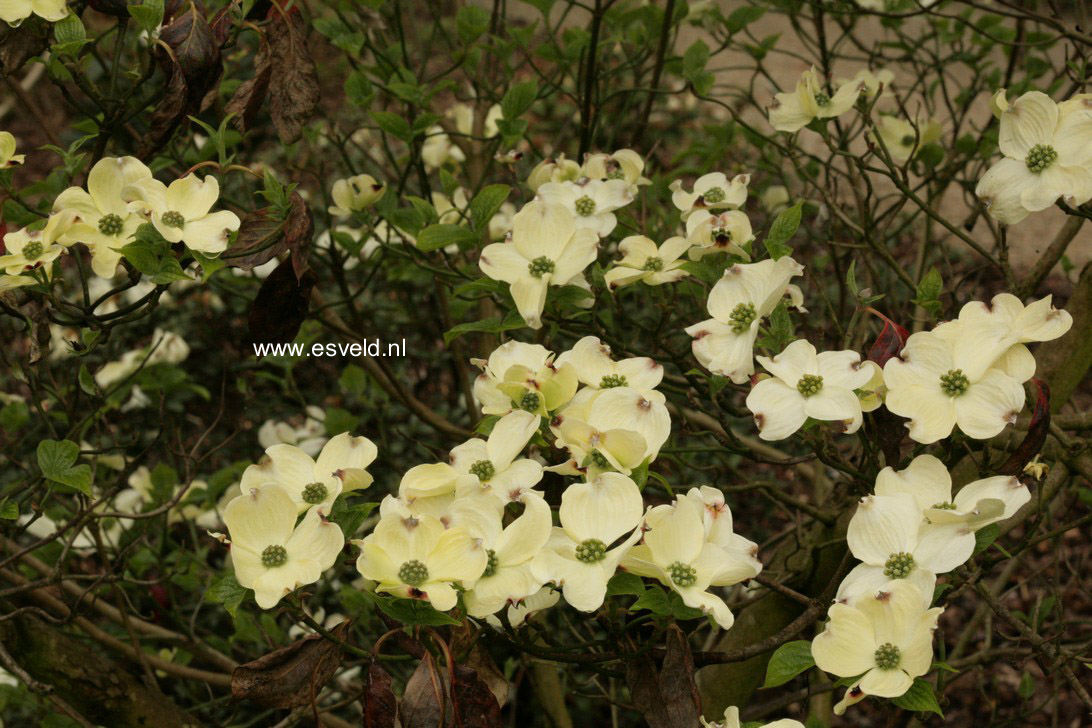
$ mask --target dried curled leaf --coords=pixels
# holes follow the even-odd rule
[[[339,645],[320,635],[309,635],[288,646],[265,655],[257,660],[238,666],[232,674],[232,694],[235,699],[246,699],[269,707],[290,708],[312,703],[336,671],[341,659]],[[330,631],[340,639],[344,638],[349,624],[348,619]]]
[[[397,724],[397,700],[393,692],[391,676],[383,669],[377,660],[373,658],[370,662],[366,676],[366,687],[362,700],[363,722],[364,728],[394,728]]]
[[[299,139],[303,127],[313,116],[320,98],[320,89],[316,67],[307,47],[305,26],[297,8],[287,12],[273,11],[270,25],[266,28],[266,36],[271,54],[272,77],[269,86],[273,122],[281,141],[287,145]]]

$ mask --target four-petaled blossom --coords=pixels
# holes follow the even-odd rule
[[[550,423],[552,431],[558,439],[555,445],[569,449],[572,458],[570,462],[550,470],[576,475],[583,468],[588,468],[589,476],[603,469],[614,469],[627,474],[646,460],[653,461],[670,434],[671,422],[663,394],[656,391],[641,391],[627,385],[603,389],[583,388],[573,399]]]
[[[517,458],[538,429],[540,419],[536,414],[517,410],[506,415],[496,422],[487,440],[475,438],[455,447],[450,453],[451,465],[462,477],[457,485],[460,495],[464,493],[488,493],[503,504],[518,501],[524,493],[529,492],[542,479],[543,469],[541,463],[528,458]]]
[[[571,366],[553,363],[554,354],[540,345],[509,341],[494,350],[487,361],[472,359],[472,363],[483,370],[473,384],[473,394],[481,404],[484,414],[502,415],[516,409],[545,415],[570,401],[579,386],[576,373]]]
[[[66,243],[84,243],[92,254],[92,268],[97,276],[113,278],[122,255],[118,250],[127,243],[144,220],[132,211],[122,192],[126,188],[143,180],[152,180],[151,170],[135,157],[127,156],[118,158],[103,158],[92,167],[87,178],[87,190],[77,187],[70,187],[59,194],[53,205],[54,211],[72,210],[78,214],[79,220],[66,231],[62,239]]]
[[[636,357],[615,361],[611,356],[611,348],[594,336],[586,336],[581,339],[568,351],[561,354],[556,361],[557,365],[571,364],[580,383],[593,389],[604,390],[619,387],[630,387],[647,394],[653,391],[663,379],[663,366],[648,357]]]
[[[623,258],[615,263],[613,267],[604,274],[604,280],[611,291],[638,282],[656,286],[679,281],[689,274],[681,266],[687,261],[679,259],[691,248],[691,241],[682,237],[671,237],[658,247],[651,239],[644,236],[638,235],[624,238],[619,245],[619,251],[623,254]]]
[[[687,327],[685,331],[693,338],[692,349],[697,360],[712,373],[724,376],[737,384],[745,383],[754,371],[753,347],[763,318],[769,315],[788,292],[798,309],[802,303],[802,295],[798,287],[790,283],[791,279],[803,274],[803,266],[787,256],[774,261],[769,259],[750,264],[736,264],[728,268],[710,292],[707,307],[712,318]]]
[[[277,485],[290,495],[300,513],[316,505],[322,505],[328,508],[342,491],[363,488],[371,485],[372,477],[365,469],[376,459],[377,448],[368,438],[342,433],[329,440],[315,459],[298,447],[287,444],[276,444],[268,448],[262,461],[246,468],[241,479],[241,488],[245,491]]]
[[[1035,361],[1023,344],[1057,339],[1067,333],[1072,326],[1072,317],[1067,311],[1053,308],[1051,295],[1024,306],[1020,299],[1010,293],[999,293],[990,302],[972,301],[964,305],[959,314],[960,331],[953,338],[955,342],[955,355],[969,376],[977,378],[998,359],[1005,355],[1012,359],[1018,359],[1021,366],[1005,366],[1006,371],[1023,383],[1034,375]]]
[[[670,186],[673,204],[681,211],[681,216],[684,222],[697,210],[735,209],[741,207],[747,199],[750,174],[737,174],[730,182],[724,173],[714,172],[698,177],[691,192],[682,189],[682,180],[674,180]]]
[[[15,276],[23,272],[50,263],[66,252],[66,247],[62,244],[64,234],[78,219],[76,211],[66,210],[50,216],[43,226],[35,229],[25,228],[5,234],[3,241],[7,254],[0,256],[0,269],[6,273]],[[48,275],[50,270],[47,265],[46,270]]]
[[[12,26],[16,26],[33,14],[51,22],[59,21],[68,15],[67,0],[4,0],[0,5],[0,19]]]
[[[750,261],[750,256],[743,247],[755,239],[748,216],[739,210],[722,211],[716,214],[703,210],[697,210],[686,220],[687,240],[695,246],[689,250],[689,258],[696,260],[708,254],[726,252],[739,257],[746,261]]]
[[[596,257],[599,237],[594,230],[577,226],[574,216],[562,205],[531,201],[514,217],[511,242],[491,244],[484,249],[479,259],[480,268],[487,276],[510,284],[512,296],[521,315],[530,328],[537,329],[542,327],[541,315],[545,304],[548,285],[561,286],[573,282]]]
[[[623,179],[613,179],[601,180],[582,177],[574,182],[548,182],[538,188],[536,199],[549,204],[561,205],[572,215],[577,229],[588,229],[593,231],[600,237],[609,235],[618,224],[614,211],[632,202],[630,187]]]
[[[215,177],[209,176],[202,180],[192,173],[167,185],[153,178],[140,180],[129,186],[124,194],[134,199],[132,209],[148,214],[157,231],[170,243],[184,242],[189,249],[208,255],[218,255],[227,248],[230,233],[239,229],[241,220],[235,213],[228,211],[210,212],[219,197],[219,183]]]
[[[25,155],[19,154],[15,154],[17,147],[16,139],[10,132],[4,131],[0,131],[0,169],[8,168],[23,164],[25,160]]]
[[[530,189],[535,192],[544,184],[552,182],[556,183],[576,180],[583,176],[595,177],[591,175],[583,175],[581,165],[574,160],[567,159],[563,153],[554,158],[545,159],[533,168],[527,179],[527,184]]]
[[[458,596],[454,584],[470,589],[487,568],[489,559],[480,539],[463,526],[447,529],[439,519],[428,515],[408,516],[393,515],[382,517],[373,532],[364,539],[354,542],[361,548],[356,567],[363,577],[377,581],[376,590],[402,597],[426,600],[437,610],[448,611],[456,605]]]
[[[622,562],[622,568],[638,575],[655,578],[678,593],[686,605],[710,615],[722,629],[730,629],[734,621],[734,616],[722,599],[709,591],[710,587],[732,585],[754,577],[759,572],[753,566],[753,559],[739,559],[716,543],[707,539],[704,525],[705,503],[688,495],[678,497],[673,505],[662,505],[651,509],[645,518],[643,541],[631,549]]]
[[[581,169],[583,175],[592,179],[605,180],[621,179],[631,188],[651,184],[650,180],[642,176],[644,168],[644,161],[638,153],[630,149],[620,149],[609,155],[602,153],[588,155]]]
[[[549,581],[561,586],[565,600],[576,609],[590,613],[601,606],[606,596],[607,584],[625,554],[642,535],[637,527],[641,519],[643,503],[639,487],[630,479],[618,473],[604,473],[590,481],[571,485],[563,493],[559,514],[561,526],[554,528],[546,545],[533,559],[532,568],[534,576],[544,582]],[[611,548],[612,544],[623,537],[625,541]]]
[[[1009,518],[1032,497],[1028,489],[1016,476],[994,476],[968,483],[953,496],[951,475],[942,462],[932,455],[924,454],[915,458],[904,470],[897,471],[888,465],[877,475],[875,493],[881,496],[904,494],[913,497],[927,522],[962,524],[976,531],[990,524]]]
[[[946,324],[956,335],[952,336],[931,332],[921,332],[911,335],[900,355],[889,360],[884,366],[884,381],[888,391],[884,402],[891,412],[910,419],[907,425],[910,437],[917,442],[928,444],[949,436],[957,424],[963,433],[975,439],[990,439],[1015,421],[1024,404],[1025,396],[1020,381],[998,368],[991,368],[991,350],[965,352],[965,356],[957,356],[958,328],[966,328],[964,324]]]
[[[488,561],[485,571],[464,598],[468,614],[478,617],[494,614],[506,605],[516,603],[533,595],[541,589],[543,581],[536,578],[532,569],[532,560],[546,544],[552,532],[552,513],[550,507],[540,496],[529,493],[520,498],[525,511],[492,540],[485,543]]]
[[[994,104],[1000,112],[999,147],[1004,158],[992,166],[979,181],[975,193],[982,200],[991,216],[1005,224],[1019,223],[1029,214],[1052,206],[1061,198],[1074,207],[1092,199],[1092,94],[1082,94],[1058,104],[1040,91],[1030,91],[1002,108],[996,99]]]
[[[942,608],[927,609],[922,606],[922,596],[915,584],[905,581],[890,581],[880,590],[858,601],[856,605],[834,604],[829,611],[829,620],[823,632],[812,641],[812,652],[817,666],[826,672],[842,677],[862,677],[849,688],[844,699],[835,706],[834,712],[841,716],[847,707],[869,695],[880,697],[899,697],[909,689],[915,678],[925,674],[932,664],[932,637]]]
[[[797,431],[810,416],[814,420],[839,422],[846,433],[857,432],[863,420],[861,403],[856,391],[868,384],[878,368],[874,362],[862,361],[859,353],[850,351],[816,352],[815,347],[807,340],[795,340],[778,355],[770,358],[759,356],[758,360],[773,376],[758,382],[746,398],[746,405],[753,414],[762,439],[771,440],[784,439]]]
[[[812,120],[836,117],[852,108],[860,94],[868,88],[864,82],[852,82],[844,84],[831,96],[824,90],[814,66],[803,73],[798,81],[794,91],[778,93],[769,109],[769,118],[772,125],[777,131],[795,132],[808,125]]]
[[[863,562],[850,572],[839,587],[837,600],[852,603],[872,592],[888,580],[909,580],[917,586],[926,606],[932,601],[936,575],[946,573],[965,562],[971,555],[975,546],[974,531],[964,523],[931,524],[925,521],[921,509],[913,496],[902,493],[868,496],[862,499],[847,528],[847,541],[853,556]]]
[[[323,572],[333,565],[344,544],[344,537],[339,526],[326,520],[324,508],[311,508],[297,526],[298,509],[291,496],[278,485],[249,490],[230,501],[224,510],[223,521],[230,533],[232,562],[238,584],[254,590],[256,603],[263,609],[271,609],[284,596],[299,586],[316,582]]]
[[[330,214],[339,217],[348,217],[373,205],[382,198],[386,190],[385,184],[379,183],[372,175],[362,174],[347,178],[336,180],[332,187],[331,194],[334,204],[327,209]]]

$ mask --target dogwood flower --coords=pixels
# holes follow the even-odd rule
[[[836,604],[829,609],[827,627],[812,642],[812,653],[817,666],[826,672],[842,677],[862,676],[849,689],[844,699],[835,706],[834,712],[841,716],[848,705],[858,702],[868,695],[879,697],[899,697],[909,689],[914,679],[926,673],[932,664],[932,637],[942,608],[922,608],[922,597],[916,585],[906,581],[890,581],[880,590],[859,601],[856,605]]]
[[[150,346],[126,352],[119,359],[105,364],[95,375],[95,382],[99,387],[106,389],[130,376],[142,367],[149,367],[159,364],[176,364],[185,360],[190,354],[190,347],[182,337],[174,333],[156,328]]]
[[[1023,407],[1025,397],[1021,382],[999,369],[981,365],[978,357],[987,358],[990,352],[967,352],[968,356],[957,358],[954,337],[941,335],[935,332],[919,332],[910,336],[901,354],[887,361],[884,367],[884,382],[887,389],[885,404],[892,413],[911,419],[907,425],[911,439],[927,445],[949,436],[956,425],[967,435],[975,439],[988,439],[1000,433],[1007,424],[1013,423]]]
[[[1005,224],[1017,224],[1029,214],[1052,206],[1061,198],[1074,207],[1092,199],[1092,94],[1083,94],[1059,104],[1041,92],[1031,90],[1006,106],[1000,114],[999,147],[1004,158],[991,167],[980,180],[975,191],[992,217]]]
[[[989,302],[971,301],[961,309],[958,320],[961,325],[957,334],[953,330],[954,355],[968,376],[977,379],[1002,356],[1008,353],[1011,359],[1019,359],[1019,365],[1005,367],[1005,371],[1022,383],[1034,375],[1035,365],[1034,359],[1023,344],[1053,340],[1065,335],[1072,326],[1072,316],[1064,310],[1054,309],[1051,295],[1025,306],[1015,295],[1000,292]]]
[[[461,148],[453,143],[441,125],[434,125],[428,128],[421,147],[421,158],[427,170],[439,169],[449,162],[456,165],[465,161],[465,154]]]
[[[302,425],[298,427],[284,421],[266,420],[258,430],[258,440],[263,450],[278,444],[287,444],[296,446],[311,457],[317,456],[328,441],[324,424],[325,412],[322,408],[312,405],[305,407],[305,418]]]
[[[240,220],[235,213],[228,211],[209,212],[219,197],[219,184],[215,177],[209,176],[200,181],[196,175],[191,174],[174,181],[168,186],[153,178],[140,180],[127,187],[128,195],[135,198],[131,208],[149,214],[152,222],[158,232],[170,243],[184,242],[190,249],[209,255],[217,255],[227,248],[230,232],[239,230]]]
[[[515,603],[533,595],[541,589],[543,582],[536,578],[532,569],[532,561],[545,545],[552,533],[552,512],[549,506],[540,496],[528,493],[519,498],[524,505],[524,512],[504,529],[494,540],[486,544],[488,563],[482,575],[464,597],[468,615],[479,618],[496,613],[507,604]]]
[[[437,610],[448,611],[456,605],[458,597],[454,584],[470,590],[488,566],[488,555],[479,538],[475,537],[463,526],[446,529],[439,519],[426,515],[405,517],[395,516],[381,518],[374,531],[362,540],[353,542],[362,549],[356,564],[361,575],[377,582],[376,590],[407,598],[426,600]]]
[[[64,235],[77,219],[76,211],[67,210],[51,215],[42,227],[32,229],[28,227],[5,234],[3,240],[7,253],[0,257],[0,270],[12,276],[18,275],[24,271],[37,268],[51,263],[68,250],[62,242]]]
[[[575,218],[563,205],[532,201],[514,216],[511,242],[490,244],[481,252],[478,265],[488,277],[509,283],[517,308],[529,327],[535,329],[541,328],[541,317],[549,285],[561,286],[572,282],[579,277],[584,268],[595,260],[598,244],[598,237],[594,230],[578,226]]]
[[[277,444],[268,448],[260,462],[247,468],[241,477],[241,486],[244,492],[274,484],[290,495],[301,513],[316,505],[330,506],[343,489],[365,488],[371,484],[372,477],[365,468],[376,459],[377,448],[368,438],[342,433],[329,440],[315,460],[299,447],[287,444]]]
[[[1009,518],[1032,497],[1029,491],[1016,476],[996,476],[978,480],[964,485],[953,498],[951,475],[941,461],[931,455],[924,454],[914,458],[905,470],[897,471],[889,466],[880,471],[876,480],[875,493],[881,496],[905,494],[913,497],[924,517],[930,523],[964,524],[969,528],[976,531],[990,524]]]
[[[123,195],[125,188],[152,177],[151,170],[135,157],[127,156],[119,158],[104,157],[92,167],[87,178],[87,190],[77,187],[70,187],[59,194],[53,205],[53,211],[73,210],[80,218],[63,235],[62,241],[68,244],[84,243],[92,254],[92,268],[97,276],[112,279],[122,256],[118,249],[125,245],[144,220],[132,211]]]
[[[758,545],[734,532],[732,514],[726,503],[723,491],[709,486],[690,488],[686,495],[702,512],[705,540],[721,549],[740,572],[747,574],[740,581],[752,578],[762,571],[763,566],[757,557]]]
[[[614,211],[632,202],[632,195],[629,185],[622,179],[599,180],[582,177],[573,182],[548,182],[539,187],[536,193],[536,199],[546,203],[561,205],[573,216],[577,229],[588,229],[594,231],[600,238],[609,235],[618,224]]]
[[[355,212],[359,212],[373,205],[382,198],[386,190],[386,184],[378,183],[372,175],[362,174],[343,179],[339,179],[334,182],[331,192],[334,204],[327,209],[329,213],[337,217],[349,217]]]
[[[663,366],[648,357],[636,357],[615,361],[611,356],[611,349],[596,336],[586,336],[581,339],[568,351],[561,354],[557,359],[557,365],[571,364],[579,381],[588,387],[598,390],[605,390],[617,387],[630,387],[646,394],[653,391],[663,379]]]
[[[788,292],[798,309],[802,303],[802,295],[798,287],[790,283],[792,278],[803,274],[804,267],[788,256],[775,260],[768,259],[750,264],[736,264],[726,269],[722,278],[714,286],[708,298],[707,306],[712,318],[690,326],[684,330],[693,338],[692,350],[699,362],[712,373],[727,377],[736,384],[744,383],[754,372],[753,348],[763,318],[769,315]]]
[[[734,622],[734,616],[722,599],[709,591],[710,587],[736,584],[757,575],[748,561],[738,562],[720,546],[707,540],[704,525],[704,504],[687,496],[679,496],[674,504],[653,507],[645,517],[643,541],[631,549],[621,563],[622,568],[637,575],[655,578],[678,593],[686,605],[710,615],[722,629],[730,629]]]
[[[876,122],[876,132],[894,161],[899,162],[906,162],[922,147],[939,139],[942,132],[940,124],[936,120],[917,121],[917,128],[905,119],[881,113]],[[869,136],[875,140],[875,135],[870,132]]]
[[[689,250],[689,257],[694,261],[708,254],[726,252],[739,257],[746,261],[750,261],[750,256],[743,247],[754,240],[751,224],[746,214],[735,209],[714,214],[706,210],[697,210],[686,220],[687,240],[695,246]]]
[[[463,492],[487,493],[503,504],[518,501],[523,494],[529,492],[542,479],[543,469],[541,463],[528,458],[517,458],[537,431],[541,419],[535,414],[517,410],[506,415],[496,422],[487,440],[472,439],[452,449],[450,454],[451,466],[465,478],[456,486]]]
[[[869,496],[862,499],[847,528],[847,540],[851,553],[862,562],[849,573],[839,587],[837,599],[851,603],[875,590],[888,580],[908,579],[917,586],[927,606],[931,602],[936,575],[949,572],[969,559],[975,546],[974,532],[964,523],[931,524],[925,521],[914,496],[903,493]]]
[[[808,418],[841,423],[846,433],[857,432],[863,421],[861,403],[855,391],[869,383],[878,368],[874,362],[862,361],[858,352],[844,351],[816,353],[815,347],[807,340],[795,340],[777,356],[770,358],[758,356],[758,360],[773,376],[758,382],[747,396],[746,405],[753,413],[762,440],[781,440],[796,432]]]
[[[504,415],[516,408],[544,415],[559,408],[571,400],[578,387],[577,375],[571,366],[553,363],[554,354],[540,345],[513,341],[505,343],[493,351],[487,360],[475,359],[470,360],[483,371],[473,383],[473,395],[481,403],[483,413],[489,415]]]
[[[742,725],[740,721],[738,706],[729,706],[724,713],[723,720],[719,722],[713,721],[706,721],[703,716],[700,719],[702,728],[741,728]],[[803,724],[798,721],[789,719],[781,719],[769,723],[761,724],[760,728],[805,728]]]
[[[257,604],[263,609],[271,609],[284,596],[299,586],[317,581],[323,572],[333,565],[344,544],[344,538],[340,528],[326,519],[323,508],[313,508],[296,524],[298,510],[292,497],[279,486],[272,485],[252,489],[233,499],[224,510],[223,520],[230,534],[231,556],[236,578],[240,585],[254,590]]]
[[[469,104],[459,102],[454,104],[447,110],[446,115],[453,120],[457,131],[464,136],[472,136],[474,132],[475,108]],[[500,104],[493,104],[486,112],[484,120],[482,133],[487,139],[499,135],[497,121],[503,118],[503,111]]]
[[[532,560],[532,572],[537,580],[553,582],[561,587],[566,601],[575,608],[587,612],[593,611],[603,604],[608,583],[625,554],[641,538],[641,531],[637,527],[641,519],[643,502],[639,488],[630,478],[618,473],[602,473],[591,481],[570,485],[563,494],[559,514],[561,526],[554,528],[546,545]],[[624,537],[623,541],[611,549],[611,545]]]
[[[575,475],[582,468],[592,468],[589,473],[611,468],[627,474],[646,460],[653,461],[670,433],[670,417],[663,394],[655,391],[642,391],[626,386],[603,389],[584,388],[574,397],[572,402],[557,414],[549,424],[557,439],[556,446],[568,448],[572,461],[551,470]]]
[[[700,210],[734,209],[742,207],[747,197],[750,175],[744,174],[736,175],[730,182],[724,173],[715,172],[701,176],[696,180],[692,191],[688,192],[683,189],[681,180],[674,180],[669,187],[672,191],[672,202],[681,212],[682,221],[686,222],[693,213]]]
[[[644,161],[638,153],[630,149],[620,149],[609,155],[602,153],[592,154],[587,156],[581,169],[583,176],[597,180],[623,180],[631,190],[638,186],[648,185],[652,182],[642,175],[644,168]]]
[[[615,263],[613,267],[604,274],[604,279],[610,291],[639,282],[655,286],[676,282],[687,276],[687,272],[681,267],[686,261],[679,258],[691,248],[691,241],[682,237],[671,237],[659,247],[650,239],[644,236],[637,235],[624,238],[618,246],[623,258]]]
[[[769,109],[769,121],[777,131],[795,132],[801,129],[817,118],[822,119],[836,117],[852,108],[861,93],[868,88],[864,82],[848,83],[842,86],[831,97],[825,92],[814,66],[803,73],[797,83],[795,91],[776,94],[773,103]]]
[[[555,158],[547,158],[534,167],[528,177],[527,185],[534,193],[544,184],[552,182],[557,183],[568,181],[575,181],[582,176],[594,176],[592,175],[583,175],[581,165],[574,160],[566,159],[564,154],[560,154]]]
[[[14,27],[33,14],[51,22],[59,21],[68,15],[67,0],[6,0],[0,3],[0,19]]]
[[[23,164],[25,160],[25,155],[19,154],[15,154],[17,147],[16,139],[10,132],[4,131],[0,131],[0,169],[7,168]]]

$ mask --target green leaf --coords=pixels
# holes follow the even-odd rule
[[[201,282],[204,283],[217,271],[225,266],[224,261],[219,257],[209,257],[200,252],[192,250],[188,250],[189,253],[200,266],[202,271],[201,278]]]
[[[795,337],[795,326],[789,313],[785,301],[781,301],[771,314],[769,318],[768,334],[758,341],[758,346],[774,353],[780,353]]]
[[[79,455],[79,447],[76,443],[69,441],[42,440],[39,444],[37,450],[38,463],[44,477],[51,481],[91,495],[91,470],[88,464],[75,465]]]
[[[375,90],[370,80],[360,71],[354,70],[348,75],[344,84],[344,92],[346,97],[350,103],[359,108],[366,108],[370,106],[375,97]]]
[[[417,248],[424,252],[431,252],[445,247],[449,245],[476,244],[479,238],[478,234],[468,228],[458,225],[447,223],[431,225],[423,229],[417,237]]]
[[[23,402],[15,401],[0,409],[0,426],[5,432],[12,433],[23,427],[30,419],[29,407]]]
[[[642,596],[645,591],[645,586],[643,580],[635,574],[619,571],[608,581],[607,596],[631,595],[638,596]]]
[[[975,533],[975,546],[972,555],[977,555],[988,549],[997,539],[1000,535],[1000,527],[995,523],[986,526]]]
[[[504,120],[514,120],[530,109],[538,94],[538,86],[536,81],[530,80],[515,84],[508,89],[502,98],[501,105]]]
[[[231,616],[235,618],[240,605],[251,591],[243,587],[238,583],[234,574],[226,574],[213,584],[205,591],[204,598],[206,602],[222,604]]]
[[[390,112],[378,111],[369,112],[373,120],[381,130],[397,138],[408,141],[412,138],[409,122],[403,116]]]
[[[510,194],[511,188],[504,184],[487,185],[475,196],[470,205],[471,225],[475,231],[481,231],[487,229],[489,222],[497,212]]]
[[[154,33],[158,29],[162,23],[164,15],[164,0],[144,0],[141,4],[137,5],[131,4],[127,6],[128,11],[133,20],[145,31],[150,34]]]
[[[490,20],[490,13],[475,5],[467,5],[459,9],[456,15],[456,30],[461,41],[465,44],[472,43],[487,30]]]
[[[917,677],[907,692],[901,696],[892,699],[893,703],[900,708],[917,712],[932,712],[943,718],[943,714],[939,706],[932,684],[925,680]]]
[[[372,600],[383,613],[400,622],[407,625],[437,626],[452,625],[457,625],[461,623],[449,615],[435,609],[426,601],[388,597],[365,591],[360,592]]]
[[[346,410],[334,407],[329,407],[325,412],[324,425],[327,435],[331,437],[354,430],[359,422],[359,418]]]
[[[917,304],[929,311],[934,317],[938,316],[941,310],[941,305],[939,301],[939,297],[943,289],[943,282],[940,274],[935,268],[931,268],[919,282],[913,303]]]
[[[475,434],[478,434],[487,437],[492,431],[500,417],[496,415],[486,415],[479,420],[474,429]]]
[[[362,394],[365,390],[367,386],[367,376],[362,368],[354,364],[350,364],[345,367],[339,379],[339,384],[344,390],[354,394]]]
[[[503,143],[510,146],[513,145],[522,138],[528,127],[528,121],[524,119],[498,119],[497,126],[502,136]]]
[[[760,19],[765,13],[765,9],[760,7],[750,6],[742,6],[733,11],[726,20],[726,26],[730,34],[734,34],[744,29],[747,25]]]
[[[446,345],[463,334],[476,332],[489,333],[496,333],[525,327],[526,323],[516,310],[512,310],[502,319],[498,317],[493,317],[486,319],[457,325],[444,333],[444,340]]]
[[[18,505],[14,502],[10,501],[8,497],[4,497],[0,502],[0,519],[9,520],[17,520],[19,516],[19,510]]]
[[[766,678],[763,687],[768,688],[783,685],[815,665],[814,659],[812,655],[811,642],[807,640],[796,640],[782,645],[774,652],[767,666]]]
[[[58,53],[75,57],[79,54],[80,49],[87,43],[86,30],[79,15],[75,13],[70,13],[62,19],[53,24],[53,30],[55,42],[53,47]]]
[[[359,530],[367,518],[379,504],[374,502],[349,504],[345,493],[337,497],[330,510],[328,520],[337,524],[341,529],[346,539],[352,538]]]
[[[801,220],[803,202],[797,202],[796,204],[781,212],[772,224],[764,242],[765,247],[772,259],[776,260],[792,253],[792,248],[786,244],[797,231]]]
[[[98,396],[99,392],[93,378],[85,364],[81,364],[78,375],[78,380],[81,390],[91,396]]]

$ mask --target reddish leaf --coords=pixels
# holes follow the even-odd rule
[[[279,221],[270,215],[272,208],[262,208],[247,215],[242,221],[234,245],[221,256],[226,265],[248,271],[272,259],[288,249],[283,235],[284,221]]]
[[[248,319],[251,343],[287,343],[294,339],[308,312],[311,291],[317,280],[313,272],[307,271],[302,278],[297,279],[291,260],[285,260],[264,280],[251,308]]]
[[[675,624],[666,632],[666,649],[662,670],[658,671],[652,658],[646,654],[627,660],[626,677],[634,707],[640,711],[651,728],[673,728],[698,725],[700,713],[700,698],[694,677],[694,668],[691,651],[685,636]]]
[[[502,724],[500,704],[487,683],[475,669],[464,665],[457,665],[455,672],[455,679],[452,686],[452,701],[456,728],[494,728]]]
[[[291,197],[291,206],[285,223],[284,236],[286,245],[291,254],[291,261],[298,280],[310,269],[308,261],[311,243],[314,235],[314,223],[312,214],[307,204],[299,194],[294,192]]]
[[[447,695],[446,682],[437,667],[434,658],[426,651],[423,658],[407,683],[400,707],[400,717],[403,728],[443,728],[445,723]]]
[[[363,719],[363,728],[394,728],[397,724],[397,701],[392,689],[392,680],[390,675],[382,668],[377,660],[373,658],[370,662],[366,676],[366,688],[362,699]]]
[[[868,359],[875,362],[881,367],[891,358],[899,354],[910,335],[908,330],[894,322],[883,314],[871,308],[864,309],[874,314],[884,320],[884,326],[868,353]]]
[[[286,13],[278,9],[273,10],[270,24],[265,31],[271,52],[272,74],[269,88],[273,121],[281,141],[287,145],[299,139],[302,128],[313,115],[320,98],[320,90],[317,71],[308,49],[306,37],[306,28],[297,8]]]
[[[335,673],[340,663],[340,649],[337,644],[320,635],[309,635],[292,644],[263,656],[257,660],[238,666],[232,673],[232,694],[235,699],[246,699],[269,707],[290,708],[312,703],[323,687]],[[338,638],[343,638],[350,622],[345,621],[330,631]]]
[[[1010,457],[997,471],[999,475],[1018,475],[1022,473],[1024,468],[1041,450],[1049,433],[1050,421],[1050,390],[1047,382],[1037,379],[1032,379],[1033,384],[1037,387],[1037,398],[1027,434],[1017,448]]]
[[[237,89],[225,107],[225,112],[234,113],[232,123],[244,134],[251,129],[267,95],[272,73],[271,55],[268,44],[263,37],[260,48],[254,59],[254,77],[242,83]]]

